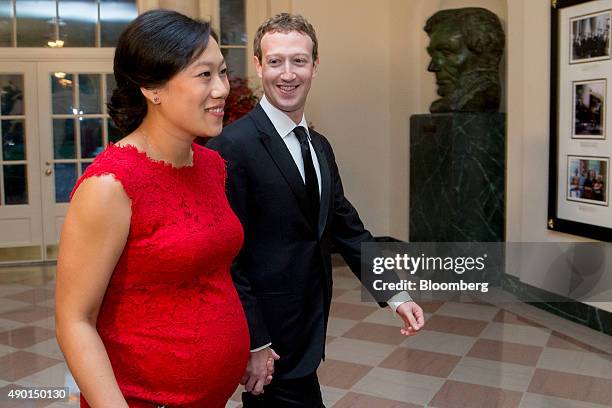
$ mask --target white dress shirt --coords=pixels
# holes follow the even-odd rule
[[[293,130],[297,126],[302,126],[308,135],[308,142],[310,146],[310,151],[317,178],[319,189],[319,197],[321,193],[321,178],[320,167],[316,153],[312,145],[308,128],[307,122],[303,114],[300,123],[296,125],[293,120],[283,112],[274,106],[269,102],[264,94],[261,99],[260,104],[266,114],[271,121],[276,130],[283,140],[289,151],[305,184],[305,173],[303,160],[300,143]]]

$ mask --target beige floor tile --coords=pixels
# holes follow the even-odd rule
[[[537,368],[528,389],[529,392],[544,395],[604,405],[609,404],[612,400],[612,380],[601,378],[567,373]]]
[[[22,270],[11,272],[7,272],[0,270],[0,284],[20,284],[34,286],[45,286],[55,278],[55,271],[48,270],[38,267],[33,267],[31,268],[23,268]]]
[[[436,311],[436,315],[454,316],[469,319],[491,321],[500,310],[496,307],[488,306],[477,304],[453,302],[446,302]]]
[[[50,316],[41,320],[36,321],[31,324],[35,326],[46,328],[51,330],[55,330],[55,318],[54,316]]]
[[[351,391],[383,398],[421,405],[425,405],[428,403],[445,381],[444,379],[416,374],[403,371],[380,368],[373,369],[354,386]]]
[[[532,327],[524,325],[507,324],[495,322],[491,322],[480,335],[480,338],[484,338],[494,340],[505,341],[529,345],[540,346],[545,346],[550,336],[551,330],[544,328],[536,327]]]
[[[14,352],[18,350],[14,348],[9,346],[0,344],[0,357],[1,357]]]
[[[70,408],[77,407],[79,406],[79,402],[75,401],[73,402],[56,402],[46,407],[47,408]]]
[[[39,327],[29,325],[0,333],[0,344],[7,345],[16,348],[23,349],[55,337],[55,332],[51,330]]]
[[[333,282],[334,288],[345,289],[351,290],[354,289],[359,289],[361,285],[361,284],[356,278],[352,277],[353,278],[347,277],[337,277],[339,278],[334,278]]]
[[[523,317],[510,312],[504,310],[500,310],[493,320],[495,322],[511,324],[519,325],[523,325],[535,327],[544,327],[544,326]]]
[[[332,257],[333,274],[334,276],[347,275],[354,276],[350,269],[340,254],[333,254]]]
[[[449,378],[457,381],[523,392],[527,390],[529,383],[536,368],[507,363],[503,363],[487,360],[479,359],[468,357],[464,357],[457,365]]]
[[[21,301],[13,300],[4,298],[0,298],[0,313],[4,314],[5,313],[20,309],[29,305],[29,303]]]
[[[317,374],[321,385],[323,385],[343,389],[349,389],[369,372],[372,368],[368,366],[331,359],[327,359],[318,367]]]
[[[453,355],[421,350],[412,349],[400,347],[388,356],[380,365],[380,367],[391,369],[398,370],[424,375],[445,378],[452,372],[461,357]]]
[[[33,374],[63,362],[60,360],[50,358],[23,351],[18,351],[13,353],[0,357],[0,379],[7,381],[16,381],[22,378]]]
[[[38,354],[48,357],[63,360],[64,357],[60,349],[55,337],[51,338],[51,339],[38,343],[23,350]]]
[[[54,309],[55,307],[55,300],[54,298],[43,301],[34,303],[36,304],[44,307],[48,307]]]
[[[392,353],[396,347],[394,346],[348,338],[341,337],[336,339],[326,347],[326,356],[331,359],[362,364],[370,366],[376,366]]]
[[[377,304],[373,297],[366,291],[360,288],[358,289],[350,290],[335,298],[335,301],[346,303],[357,304],[366,304],[368,305],[377,306]]]
[[[28,324],[12,320],[4,319],[0,318],[0,333],[3,332],[10,330],[16,329],[22,327],[27,326]]]
[[[338,297],[349,291],[348,289],[342,289],[334,287],[332,293],[332,299],[334,300]]]
[[[542,351],[542,347],[533,346],[485,339],[478,339],[466,356],[477,358],[523,365],[535,367]]]
[[[0,318],[10,320],[12,320],[24,323],[30,323],[47,318],[54,315],[54,310],[50,308],[34,305],[27,305],[27,306],[12,310],[4,312],[0,314]]]
[[[476,337],[458,335],[447,333],[432,331],[425,329],[418,334],[418,335],[407,337],[400,346],[416,349],[443,353],[461,356],[465,355],[471,348],[476,341]]]
[[[428,313],[432,314],[436,312],[444,303],[445,302],[439,301],[418,301],[419,306],[423,309],[424,313]]]
[[[12,300],[16,300],[31,303],[38,304],[43,302],[54,298],[54,290],[43,288],[35,288],[26,291],[17,293],[4,297]]]
[[[22,378],[15,382],[21,385],[35,386],[56,387],[68,387],[69,379],[71,375],[65,363],[61,363],[51,367]]]
[[[342,389],[326,386],[321,386],[321,390],[323,401],[326,407],[330,408],[340,400],[348,391]]]
[[[394,313],[390,308],[386,307],[384,308],[380,308],[366,318],[363,322],[382,324],[396,327],[400,327],[403,325],[403,321],[397,313]]]
[[[600,349],[593,347],[588,344],[572,338],[564,334],[554,331],[553,330],[546,345],[548,347],[563,349],[568,350],[591,352],[601,354],[610,354]]]
[[[538,367],[551,370],[561,371],[569,373],[612,379],[612,356],[608,355],[591,353],[587,352],[549,348],[545,348],[538,363]]]
[[[521,402],[519,408],[609,408],[610,405],[593,404],[582,401],[578,401],[546,396],[537,394],[525,393]]]
[[[522,393],[514,391],[505,390],[498,388],[460,382],[454,381],[447,381],[441,388],[431,401],[430,406],[437,408],[479,407],[488,408],[518,408],[520,402],[522,397]]]
[[[330,317],[328,323],[327,334],[336,337],[338,337],[345,333],[353,327],[359,322],[354,320],[332,317]]]
[[[56,284],[55,276],[55,272],[53,272],[53,278],[48,281],[40,286],[41,287],[53,290],[55,290]]]
[[[32,289],[32,286],[19,284],[0,284],[0,297],[4,297],[19,293],[21,293]],[[0,268],[1,272],[2,268]]]
[[[398,401],[361,394],[350,392],[343,397],[333,408],[370,408],[374,407],[379,408],[419,408],[419,405],[411,404]]]
[[[336,317],[340,318],[353,320],[360,321],[364,319],[375,311],[377,309],[373,306],[369,306],[334,302],[331,307],[330,314],[331,317]]]
[[[395,327],[391,326],[360,322],[344,334],[343,337],[392,345],[396,346],[400,344],[405,340],[405,336],[401,334],[399,325]]]
[[[460,317],[444,316],[435,314],[426,323],[425,327],[427,330],[453,334],[478,337],[488,324],[488,322],[479,320],[459,318]]]
[[[596,331],[585,326],[580,325],[568,320],[532,306],[522,303],[513,303],[509,304],[499,305],[516,314],[527,318],[555,331],[569,335],[573,338],[584,343],[612,354],[612,343],[609,335]]]

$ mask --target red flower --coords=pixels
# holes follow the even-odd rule
[[[258,102],[258,98],[248,86],[248,82],[246,79],[238,77],[230,77],[230,91],[225,103],[225,114],[223,122],[224,126],[226,126],[245,115],[253,109]]]

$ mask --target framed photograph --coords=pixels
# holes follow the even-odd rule
[[[612,140],[607,123],[612,114],[609,85],[612,77],[612,0],[557,0],[551,2],[551,69],[550,122],[549,192],[547,226],[551,230],[612,242],[612,206],[610,202],[610,160],[612,156]]]
[[[611,23],[612,11],[608,10],[606,11],[575,17],[570,20],[571,27],[570,56],[570,63],[581,63],[602,60],[611,58]]]
[[[608,189],[609,173],[609,158],[603,157],[568,156],[567,161],[567,189],[567,200],[594,205],[608,206],[608,201],[609,193]]]
[[[599,80],[581,81],[573,82],[573,113],[572,118],[573,128],[572,138],[589,139],[604,139],[606,134],[605,131],[605,125],[607,101],[606,100],[607,82],[604,78]]]

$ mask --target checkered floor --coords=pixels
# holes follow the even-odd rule
[[[468,407],[599,408],[612,406],[612,338],[523,304],[493,305],[474,302],[434,302],[422,304],[426,314],[426,329],[416,337],[404,338],[399,333],[399,322],[390,311],[362,301],[358,282],[346,267],[335,267],[335,289],[328,336],[327,358],[318,371],[326,405],[335,408],[437,407],[442,408]],[[69,386],[72,402],[12,403],[0,400],[0,407],[64,407],[77,405],[78,391],[68,371],[54,337],[53,301],[54,267],[23,267],[19,268],[0,268],[0,389],[18,386]],[[239,407],[239,389],[227,407]]]

